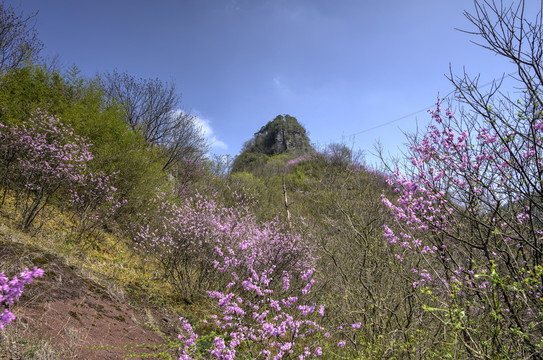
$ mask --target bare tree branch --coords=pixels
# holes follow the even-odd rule
[[[36,15],[35,13],[28,16],[22,14],[17,14],[13,6],[7,6],[3,3],[0,3],[0,73],[4,73],[8,71],[16,68],[28,62],[31,62],[37,59],[39,53],[44,46],[37,36],[37,32],[34,27],[33,21]]]
[[[181,97],[176,90],[175,85],[156,79],[137,79],[131,75],[114,70],[110,73],[106,73],[100,76],[100,82],[105,92],[106,102],[110,105],[119,104],[123,110],[126,121],[133,130],[141,133],[148,144],[160,148],[167,157],[162,166],[164,171],[183,162],[187,165],[187,161],[194,162],[200,161],[207,151],[208,145],[202,131],[197,125],[195,117],[180,109]]]

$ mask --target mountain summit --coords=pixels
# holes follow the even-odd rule
[[[234,161],[233,171],[241,171],[246,170],[249,165],[265,156],[272,156],[286,153],[297,154],[302,154],[313,150],[305,128],[301,125],[295,117],[286,114],[284,115],[279,115],[273,120],[269,122],[253,135],[255,136],[245,143],[241,152]]]

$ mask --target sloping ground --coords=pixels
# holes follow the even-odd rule
[[[174,358],[177,346],[169,339],[176,338],[178,322],[175,316],[161,313],[157,310],[131,306],[120,291],[116,291],[114,286],[108,289],[83,276],[77,268],[66,265],[61,259],[34,248],[14,242],[5,238],[0,238],[0,270],[10,275],[18,273],[26,267],[38,266],[45,270],[45,276],[25,288],[23,295],[11,310],[18,318],[0,332],[0,359],[89,359],[161,358],[166,359]]]

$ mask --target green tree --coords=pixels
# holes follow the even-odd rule
[[[146,202],[154,193],[156,189],[168,185],[166,174],[162,171],[162,164],[167,160],[160,148],[149,146],[139,132],[133,131],[124,119],[122,110],[119,106],[106,103],[101,85],[96,79],[86,79],[80,76],[76,67],[72,67],[64,74],[57,71],[50,71],[40,66],[28,66],[15,69],[4,76],[0,85],[0,121],[6,124],[19,124],[28,119],[37,108],[41,108],[49,113],[53,114],[72,126],[77,134],[86,138],[93,144],[91,149],[95,157],[89,167],[93,170],[104,171],[117,174],[114,185],[118,190],[119,195],[129,201],[123,209],[124,213],[135,212],[139,205]]]

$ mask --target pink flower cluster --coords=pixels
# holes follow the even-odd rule
[[[84,234],[90,235],[92,231],[99,228],[109,219],[115,216],[119,210],[128,201],[119,199],[117,192],[117,188],[113,186],[114,181],[118,173],[116,172],[112,174],[85,172],[77,176],[78,183],[68,189],[69,198],[68,202],[78,220],[76,229],[80,237]]]
[[[543,229],[540,215],[543,211],[540,180],[543,173],[543,126],[527,117],[516,118],[514,124],[494,120],[487,123],[474,121],[465,129],[466,122],[457,121],[449,109],[443,118],[439,102],[436,110],[430,112],[434,122],[425,134],[411,145],[411,165],[402,172],[396,168],[388,181],[398,195],[394,200],[383,195],[382,200],[394,217],[395,225],[383,225],[383,235],[395,250],[397,259],[402,262],[410,261],[416,265],[411,271],[414,287],[432,287],[439,296],[439,304],[464,311],[483,320],[478,325],[491,321],[497,322],[494,326],[504,329],[521,328],[537,337],[541,335],[533,326],[541,314],[541,305],[537,295],[543,293],[540,266],[542,260],[540,240]],[[515,333],[503,330],[504,339],[509,339]]]
[[[157,198],[148,211],[154,207],[156,216],[142,214],[142,220],[134,225],[134,242],[138,250],[164,264],[165,272],[176,274],[183,282],[174,282],[175,286],[182,288],[185,295],[205,289],[209,297],[215,300],[217,313],[211,318],[212,322],[225,337],[215,337],[215,346],[209,352],[216,359],[233,359],[242,349],[251,356],[266,359],[277,359],[295,356],[301,359],[312,359],[322,354],[322,349],[309,339],[322,337],[323,329],[317,321],[324,316],[324,305],[310,302],[311,290],[315,283],[315,275],[313,251],[304,238],[292,232],[277,219],[266,222],[258,222],[249,210],[249,204],[242,201],[231,207],[223,207],[213,199],[197,195],[178,204],[166,200],[164,196]],[[195,356],[191,341],[186,341],[182,356]],[[206,276],[205,280],[191,277],[195,273],[202,273]],[[191,331],[186,329],[184,339],[190,339]],[[203,282],[208,285],[207,289],[202,287]]]
[[[183,326],[184,334],[180,334],[178,337],[179,340],[184,341],[184,346],[181,350],[182,352],[180,360],[192,360],[191,354],[193,354],[196,350],[198,335],[194,331],[190,323],[185,319],[182,316],[179,320],[182,322]]]
[[[43,270],[36,267],[32,270],[26,269],[20,273],[19,277],[15,276],[10,280],[6,277],[4,273],[0,273],[0,310],[4,310],[0,317],[0,331],[10,322],[16,318],[11,311],[10,313],[9,307],[14,304],[14,301],[18,299],[24,290],[25,285],[30,284],[34,278],[43,276]]]
[[[0,125],[0,164],[7,170],[17,171],[17,174],[10,175],[10,180],[18,183],[12,184],[34,191],[47,192],[65,182],[77,182],[79,174],[86,168],[86,164],[93,158],[90,148],[90,144],[86,139],[74,134],[74,130],[59,119],[49,115],[44,111],[37,109],[30,119],[19,126],[15,125],[10,127],[4,125]]]
[[[299,163],[301,163],[313,160],[318,158],[322,158],[323,154],[315,152],[305,154],[291,160],[286,163],[287,167],[292,167]]]
[[[100,174],[93,174],[88,168],[88,164],[93,158],[88,140],[75,134],[73,128],[45,111],[37,109],[30,119],[20,125],[8,126],[0,123],[0,169],[4,176],[0,180],[0,184],[4,189],[13,191],[16,199],[16,208],[21,214],[23,228],[28,228],[38,214],[55,194],[70,192],[70,202],[79,212],[87,217],[95,219],[96,215],[90,213],[100,204],[107,201],[115,205],[120,205],[114,199],[115,188],[110,185],[112,175]]]

